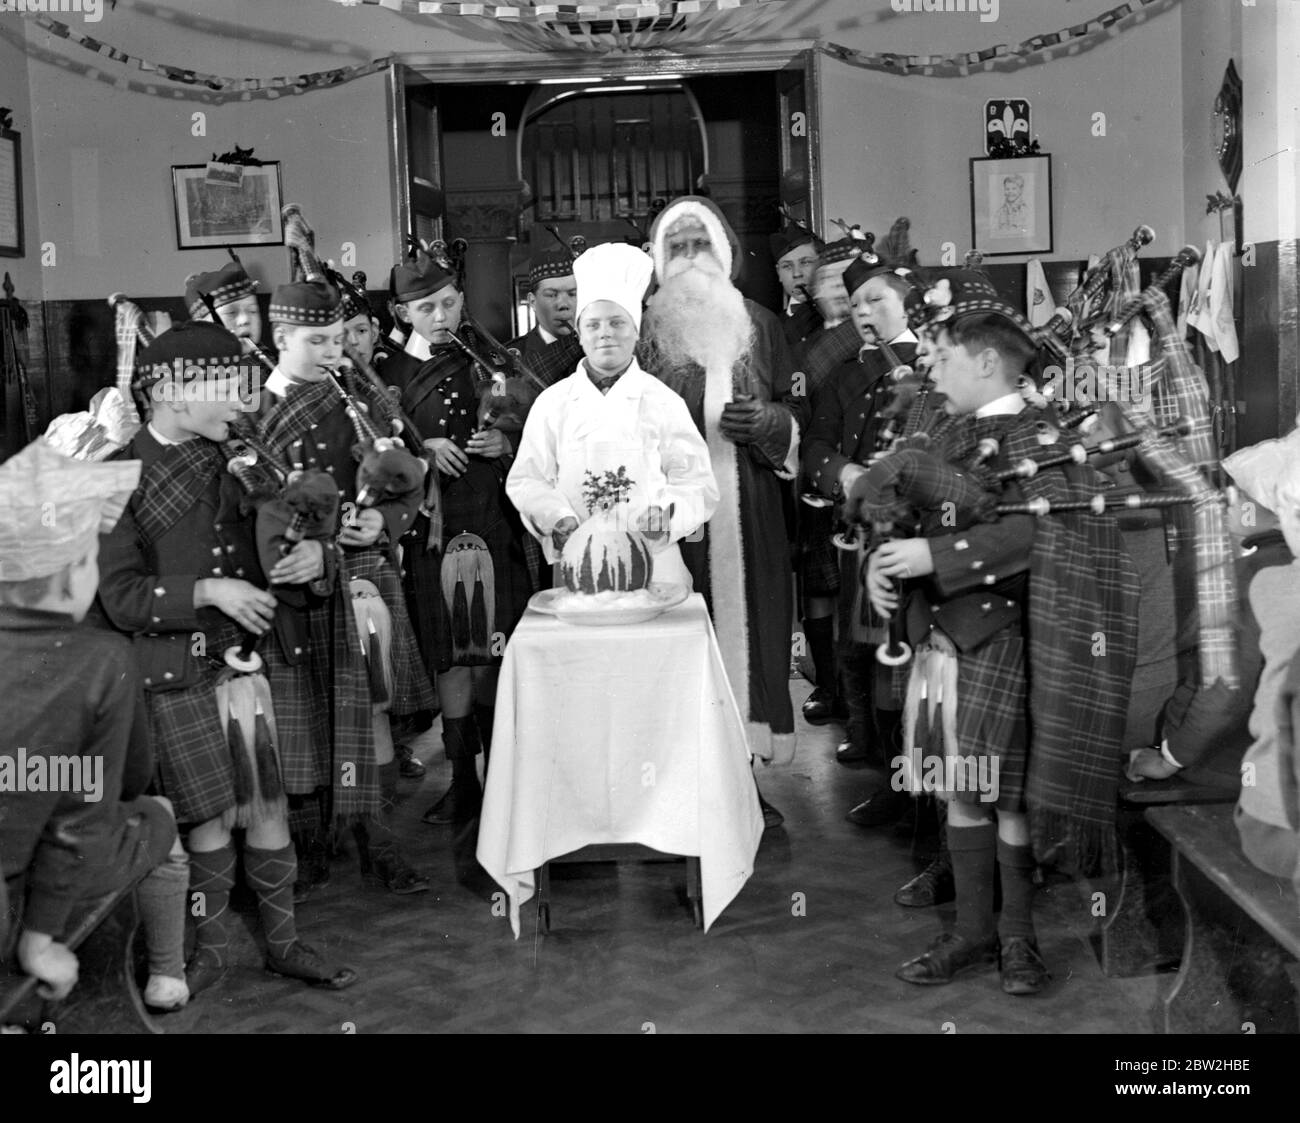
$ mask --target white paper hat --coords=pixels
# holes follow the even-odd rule
[[[137,460],[95,462],[68,458],[54,451],[45,439],[40,437],[0,466],[0,581],[19,581],[50,575],[79,560],[89,551],[97,535],[110,531],[121,516],[139,480],[142,464]]]
[[[575,259],[573,269],[577,284],[577,305],[578,319],[589,304],[602,300],[610,301],[622,307],[631,317],[639,333],[642,316],[642,302],[653,274],[654,264],[644,251],[625,243],[605,243],[590,248]]]

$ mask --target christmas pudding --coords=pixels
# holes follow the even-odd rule
[[[604,603],[614,599],[603,594],[634,594],[647,589],[653,578],[653,560],[644,534],[629,526],[626,505],[635,482],[628,478],[625,467],[621,465],[617,471],[607,471],[598,476],[588,470],[583,487],[584,499],[590,517],[570,535],[562,551],[560,565],[562,580],[569,593],[587,597],[600,597]]]

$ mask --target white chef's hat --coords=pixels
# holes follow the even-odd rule
[[[642,317],[642,302],[653,274],[653,261],[644,251],[625,243],[605,243],[590,248],[575,259],[573,269],[577,284],[577,311],[579,320],[584,309],[594,301],[606,300],[617,304],[629,314],[639,331]]]

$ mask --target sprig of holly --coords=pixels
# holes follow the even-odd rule
[[[625,466],[620,465],[617,471],[606,471],[599,475],[589,470],[586,471],[583,486],[583,498],[589,514],[593,514],[597,509],[608,511],[618,504],[629,502],[631,489],[635,486],[635,482],[628,477]]]

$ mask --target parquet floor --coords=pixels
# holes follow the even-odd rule
[[[832,756],[839,729],[802,727],[797,764],[760,775],[764,794],[786,814],[785,827],[766,833],[752,879],[707,936],[693,928],[685,897],[682,863],[580,866],[553,873],[553,932],[544,936],[533,930],[533,910],[525,906],[525,932],[517,942],[491,902],[496,886],[475,866],[471,834],[421,825],[418,818],[449,778],[436,727],[417,750],[430,767],[423,782],[403,782],[398,825],[410,858],[434,879],[432,892],[402,899],[362,887],[354,859],[336,861],[331,884],[299,908],[302,936],[357,969],[363,978],[345,993],[325,993],[263,973],[252,919],[232,926],[237,959],[223,981],[163,1024],[169,1033],[410,1032],[941,1032],[948,1021],[962,1033],[1151,1033],[1161,978],[1106,980],[1088,941],[1096,929],[1086,884],[1054,879],[1040,890],[1036,907],[1040,945],[1056,979],[1046,993],[1030,1000],[1003,996],[995,971],[946,986],[923,990],[893,979],[893,970],[952,922],[952,906],[920,911],[897,907],[891,894],[918,867],[909,836],[890,830],[863,831],[842,818],[868,785],[865,774],[838,766]],[[806,682],[790,683],[797,704],[808,694]]]

